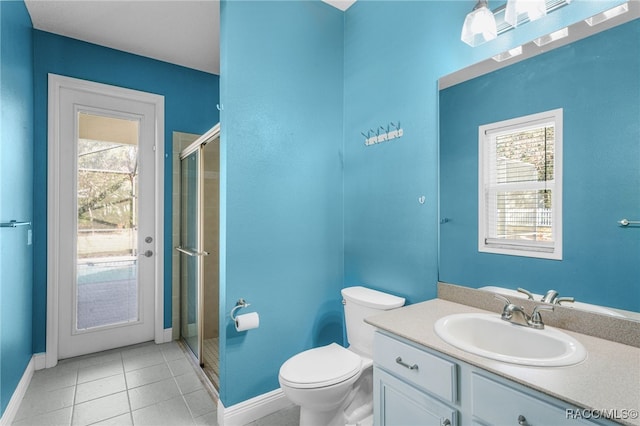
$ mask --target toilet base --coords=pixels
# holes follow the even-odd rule
[[[373,375],[372,367],[368,366],[362,373],[354,385],[352,391],[339,408],[335,410],[325,411],[312,410],[303,406],[300,409],[300,426],[369,426],[373,425]]]

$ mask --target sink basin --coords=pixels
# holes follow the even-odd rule
[[[450,315],[442,318],[435,323],[434,328],[438,336],[448,343],[462,350],[484,357],[510,363],[532,366],[566,366],[576,364],[586,359],[586,350],[582,344],[567,334],[551,327],[538,330],[510,323],[501,319],[498,314],[466,313]]]

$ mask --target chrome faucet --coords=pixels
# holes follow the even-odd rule
[[[505,302],[501,316],[501,319],[517,325],[534,328],[535,329],[544,329],[544,325],[539,310],[547,310],[554,311],[554,306],[549,304],[541,305],[536,305],[533,309],[531,316],[530,316],[525,312],[524,307],[513,304],[505,297],[495,293],[495,298],[504,302]]]
[[[554,290],[550,290],[539,300],[543,303],[554,304],[560,305],[563,302],[573,302],[575,301],[574,297],[559,297],[559,293]],[[527,290],[523,288],[517,288],[517,291],[522,293],[526,295],[529,300],[534,300],[533,294]]]
[[[541,302],[545,303],[556,304],[560,305],[562,301],[563,302],[573,302],[576,300],[572,297],[559,297],[559,293],[557,291],[553,290],[549,290],[541,300]]]

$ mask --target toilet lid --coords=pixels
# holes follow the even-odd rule
[[[311,349],[300,353],[287,360],[280,368],[280,379],[290,386],[297,388],[316,388],[333,385],[351,378],[360,371],[362,362],[361,357],[337,344],[333,343],[326,346]]]

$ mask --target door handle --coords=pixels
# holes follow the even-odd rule
[[[144,256],[147,257],[151,257],[153,255],[153,251],[149,250],[147,250],[144,252]]]
[[[207,256],[209,253],[205,251],[201,252],[196,252],[179,246],[174,248],[176,249],[176,250],[187,255],[192,257],[203,256]]]

